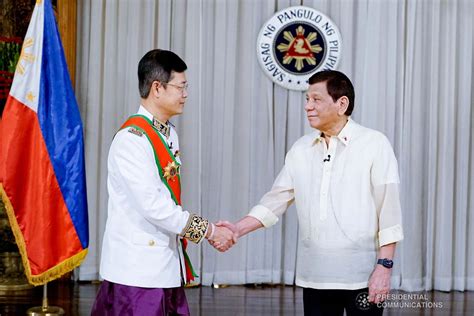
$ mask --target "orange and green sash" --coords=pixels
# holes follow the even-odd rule
[[[152,121],[145,116],[141,115],[133,115],[122,125],[120,129],[132,127],[144,133],[152,146],[156,163],[159,173],[161,179],[168,189],[172,198],[177,205],[181,205],[181,189],[179,172],[172,176],[165,176],[166,171],[172,165],[180,167],[180,165],[176,160],[167,143],[153,126]],[[181,239],[183,254],[185,259],[186,277],[187,283],[190,283],[197,276],[192,266],[190,259],[186,252],[187,244],[187,239]]]

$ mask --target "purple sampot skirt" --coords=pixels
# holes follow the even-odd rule
[[[188,305],[183,287],[173,288],[145,288],[129,286],[114,283],[104,280],[100,287],[90,315],[97,316],[126,316],[130,315],[143,316],[154,315],[158,316],[179,315],[190,315]]]

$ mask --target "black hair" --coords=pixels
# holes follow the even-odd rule
[[[141,98],[147,98],[153,81],[158,81],[164,84],[169,82],[172,71],[180,73],[184,72],[187,68],[186,63],[176,54],[170,51],[158,49],[155,49],[148,52],[143,56],[138,65],[138,70],[139,90]]]
[[[345,96],[349,99],[349,104],[345,113],[343,113],[349,117],[352,113],[354,108],[354,104],[355,94],[353,85],[350,80],[346,75],[341,72],[333,70],[323,70],[325,71],[318,72],[312,75],[309,79],[309,83],[310,85],[322,82],[326,82],[326,86],[328,93],[332,98],[335,103],[340,97]]]

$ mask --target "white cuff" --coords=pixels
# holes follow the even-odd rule
[[[255,205],[257,206],[253,207],[248,215],[249,216],[253,217],[260,221],[264,226],[266,228],[270,227],[277,223],[278,221],[278,217],[269,210],[269,209],[262,205]]]
[[[385,245],[403,240],[404,237],[403,232],[402,226],[398,224],[396,225],[382,230],[378,232],[379,243],[379,247],[381,247]]]

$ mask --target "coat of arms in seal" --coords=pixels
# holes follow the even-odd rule
[[[295,6],[279,11],[264,24],[259,34],[257,44],[257,53],[260,64],[265,73],[276,83],[288,89],[297,90],[306,90],[308,86],[308,80],[311,75],[318,71],[336,68],[340,58],[342,45],[341,35],[337,27],[332,20],[322,13],[312,8],[301,6]]]

